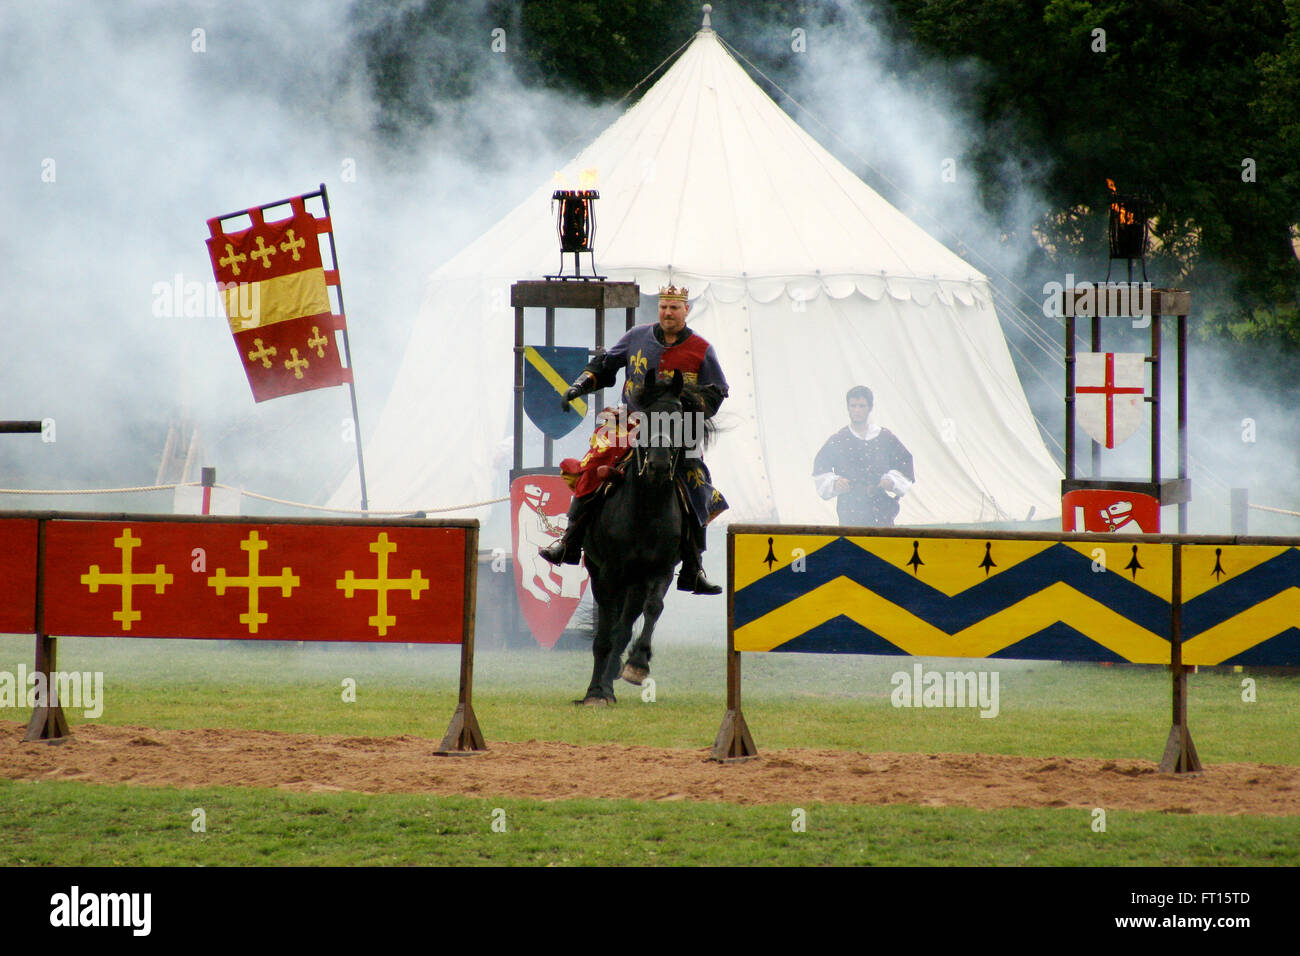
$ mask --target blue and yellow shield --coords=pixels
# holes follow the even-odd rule
[[[529,419],[550,439],[559,439],[577,427],[586,416],[588,402],[583,397],[573,401],[568,410],[561,411],[560,400],[571,384],[589,363],[589,353],[585,347],[569,347],[524,346],[524,408]]]

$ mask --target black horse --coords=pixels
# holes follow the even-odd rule
[[[583,704],[595,705],[615,703],[613,684],[637,618],[643,617],[643,628],[620,672],[623,679],[638,686],[649,674],[653,630],[664,608],[664,598],[681,555],[683,534],[690,531],[675,479],[685,453],[705,441],[712,432],[702,413],[703,404],[696,389],[684,385],[680,370],[669,379],[657,379],[652,369],[634,400],[646,414],[633,443],[633,456],[625,466],[625,476],[606,498],[585,540],[585,558],[596,608],[593,674]],[[688,417],[704,424],[702,429],[682,427]]]

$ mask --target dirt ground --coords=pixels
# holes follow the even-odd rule
[[[1150,810],[1172,813],[1300,815],[1300,767],[1250,764],[1219,764],[1198,775],[1162,776],[1150,761],[1027,757],[972,754],[859,753],[827,750],[771,750],[748,762],[723,766],[709,761],[707,751],[607,745],[577,746],[553,742],[489,743],[489,752],[467,757],[434,757],[436,742],[416,737],[336,737],[224,729],[174,730],[85,724],[62,744],[22,743],[24,724],[0,720],[0,776],[25,780],[72,780],[95,783],[192,788],[246,786],[310,792],[421,793],[549,800],[583,797],[802,805],[818,802],[995,808],[1021,807]]]

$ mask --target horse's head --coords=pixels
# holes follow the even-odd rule
[[[681,371],[674,371],[671,377],[657,377],[653,368],[647,374],[637,396],[642,415],[633,444],[636,450],[636,472],[654,484],[662,484],[671,480],[686,446],[682,397],[684,383]]]

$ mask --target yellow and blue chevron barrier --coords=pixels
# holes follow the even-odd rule
[[[1296,542],[1270,538],[1235,539],[1236,543],[1181,543],[1182,662],[1189,665],[1231,665],[1284,666],[1300,664],[1300,549]]]
[[[837,529],[734,525],[731,567],[733,648],[739,650],[1172,664],[1176,608],[1182,612],[1183,664],[1300,664],[1300,554],[1292,544],[1240,545],[1221,540],[1180,537],[958,532],[887,529],[837,535]],[[1181,549],[1181,573],[1175,581],[1175,549]]]
[[[1160,765],[1161,772],[1194,772],[1202,768],[1187,726],[1187,671],[1193,665],[1300,665],[1300,541],[1288,539],[1137,535],[1098,535],[898,529],[850,529],[772,525],[731,525],[728,535],[728,616],[727,709],[713,747],[714,760],[747,760],[758,754],[741,707],[740,652],[801,652],[1139,663],[1169,666],[1173,675],[1173,723]]]

